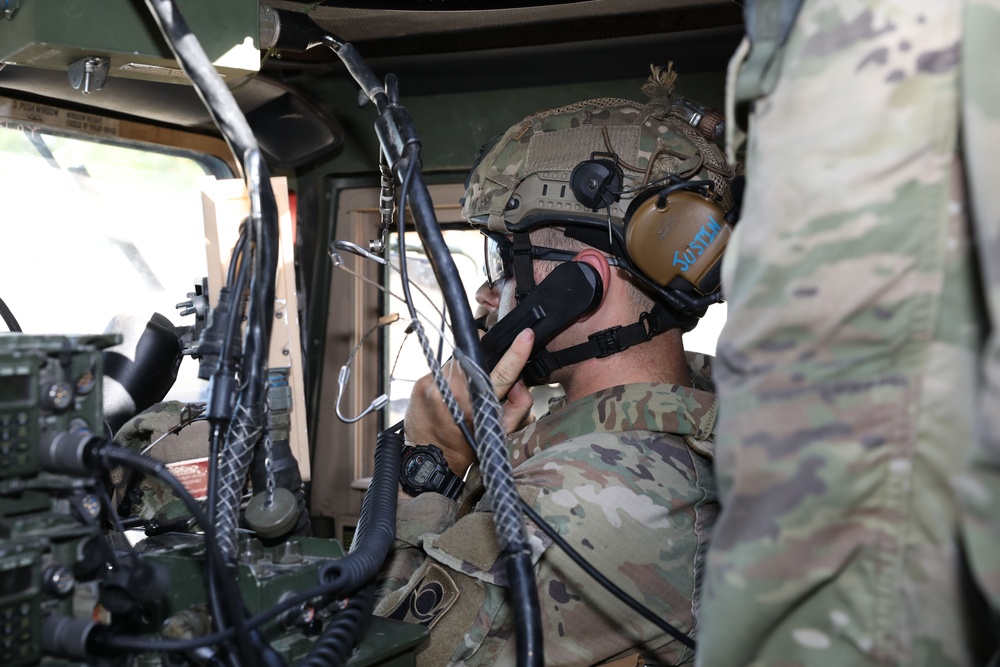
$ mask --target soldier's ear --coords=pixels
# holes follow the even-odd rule
[[[599,304],[586,314],[580,317],[577,322],[585,322],[604,305],[607,297],[607,287],[612,276],[611,267],[606,256],[598,250],[591,248],[580,251],[575,257],[573,261],[579,262],[587,265],[593,268],[596,272],[599,279],[600,290]]]

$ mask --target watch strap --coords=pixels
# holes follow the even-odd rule
[[[464,487],[464,481],[454,473],[451,469],[446,467],[445,470],[445,480],[443,480],[443,487],[438,492],[453,500],[457,499]]]

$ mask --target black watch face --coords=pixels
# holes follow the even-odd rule
[[[425,492],[433,492],[440,493],[452,499],[456,499],[465,485],[449,468],[441,450],[434,445],[422,445],[413,447],[411,451],[404,453],[400,469],[400,481],[405,491],[416,496]]]
[[[437,463],[430,456],[420,453],[415,455],[406,462],[406,476],[410,483],[416,486],[424,486],[429,480],[437,467]]]

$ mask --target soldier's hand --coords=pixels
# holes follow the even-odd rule
[[[404,418],[406,440],[413,444],[433,444],[441,448],[450,468],[462,477],[477,458],[452,418],[434,382],[432,375],[428,374],[416,381]],[[491,379],[498,396],[503,402],[503,424],[506,434],[515,430],[529,417],[533,400],[524,382],[518,379],[531,353],[535,334],[527,328],[519,334],[510,348],[501,358],[491,373]],[[466,422],[472,430],[471,407],[465,376],[456,361],[451,360],[442,366],[442,371],[466,418]]]

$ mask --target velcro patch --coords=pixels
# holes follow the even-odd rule
[[[429,629],[455,604],[459,597],[458,587],[448,572],[441,566],[431,563],[418,581],[384,617],[408,623],[423,625]]]

